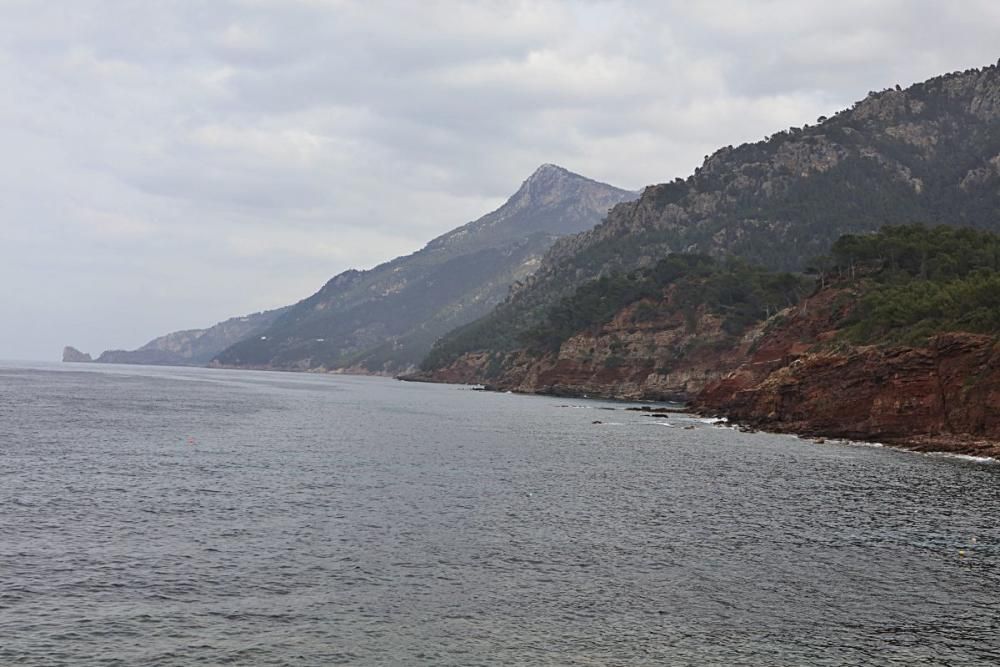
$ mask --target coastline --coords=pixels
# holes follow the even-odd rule
[[[902,436],[820,428],[804,423],[785,423],[741,418],[723,411],[694,406],[689,396],[686,400],[668,401],[660,397],[645,396],[641,397],[587,393],[580,391],[527,391],[517,388],[506,388],[484,383],[482,390],[491,392],[595,400],[607,400],[633,403],[674,403],[683,407],[647,406],[622,409],[648,414],[667,413],[681,413],[724,420],[726,425],[748,431],[790,435],[822,443],[828,440],[872,446],[883,446],[916,453],[967,457],[977,460],[987,460],[1000,463],[1000,442],[964,434],[936,433],[918,433]],[[422,375],[396,376],[397,380],[408,382],[440,384],[447,384],[422,373]]]
[[[888,447],[917,453],[949,455],[1000,462],[1000,442],[968,435],[943,433],[919,433],[903,436],[819,428],[802,422],[785,423],[766,420],[741,418],[730,413],[694,405],[689,397],[627,396],[604,392],[560,391],[549,388],[545,391],[528,391],[518,388],[505,388],[486,383],[474,385],[484,391],[555,397],[619,401],[628,403],[665,402],[684,407],[632,408],[636,412],[657,413],[683,413],[708,418],[724,419],[727,425],[745,430],[796,436],[815,441],[831,440]],[[405,382],[432,384],[448,384],[426,374],[416,373],[394,375],[386,373],[363,372],[358,369],[300,369],[265,367],[252,367],[211,364],[203,366],[176,366],[185,368],[198,367],[222,370],[242,370],[304,373],[369,377],[388,377]],[[124,366],[140,364],[111,363]],[[156,366],[171,366],[162,364],[152,364]]]
[[[745,431],[792,435],[822,444],[826,441],[833,441],[884,447],[924,454],[934,454],[967,457],[978,460],[987,460],[1000,463],[1000,442],[956,434],[915,434],[907,436],[882,436],[855,432],[849,433],[833,431],[803,425],[799,426],[771,423],[762,423],[758,421],[736,418],[717,411],[689,408],[690,414],[721,419],[728,425]]]

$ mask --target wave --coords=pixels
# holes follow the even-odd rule
[[[1000,459],[984,456],[978,456],[958,453],[942,452],[926,452],[925,455],[927,456],[939,458],[951,458],[971,462],[983,464],[1000,464]]]

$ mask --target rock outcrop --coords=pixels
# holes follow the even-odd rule
[[[789,333],[799,322],[765,337],[766,346],[756,350],[744,364],[704,388],[694,399],[693,407],[704,414],[721,415],[755,428],[806,435],[876,441],[923,450],[949,451],[984,456],[1000,457],[1000,343],[996,336],[961,333],[938,334],[922,346],[805,346]]]
[[[563,343],[557,352],[536,356],[523,350],[503,355],[472,353],[464,355],[447,367],[412,378],[455,383],[483,383],[492,389],[517,392],[637,400],[687,401],[709,383],[720,378],[739,364],[749,343],[723,330],[721,317],[701,307],[692,319],[674,307],[669,294],[661,301],[642,301],[628,306],[596,331],[581,332]]]
[[[466,354],[443,369],[418,375],[415,379],[457,383],[484,383],[492,390],[636,400],[688,401],[692,410],[711,416],[722,416],[753,428],[812,436],[874,441],[927,451],[945,451],[1000,458],[1000,340],[997,336],[956,332],[937,335],[921,346],[855,346],[839,342],[839,328],[859,295],[841,287],[820,291],[792,308],[735,336],[722,330],[718,317],[701,310],[693,327],[675,312],[668,317],[635,324],[635,313],[641,304],[630,305],[596,333],[582,333],[563,344],[557,353],[536,357],[522,350],[500,356],[484,352]]]
[[[67,346],[63,348],[62,359],[63,362],[78,363],[84,363],[93,361],[89,353],[83,353],[77,349],[71,346]]]
[[[875,441],[921,449],[1000,457],[1000,235],[950,228],[888,227],[876,235],[846,236],[835,244],[828,273],[818,276],[810,294],[803,296],[801,277],[742,269],[728,262],[709,271],[703,262],[668,260],[646,273],[597,281],[565,301],[524,341],[562,341],[555,352],[531,345],[509,353],[466,353],[449,365],[423,372],[417,379],[486,384],[488,388],[521,392],[628,399],[683,401],[702,414],[726,417],[748,427],[816,436]],[[661,275],[671,276],[659,299],[648,298],[648,280]],[[793,304],[766,318],[761,312],[780,299]],[[677,278],[664,270],[672,264],[693,270]],[[575,333],[567,338],[561,323],[569,321]],[[594,317],[579,317],[590,308]]]

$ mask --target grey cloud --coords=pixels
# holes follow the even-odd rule
[[[718,146],[748,141],[836,110],[876,89],[995,61],[1000,12],[995,3],[870,2],[570,2],[423,3],[302,0],[139,3],[112,0],[46,3],[10,0],[0,7],[0,83],[12,103],[0,106],[0,276],[2,304],[28,324],[0,338],[0,357],[51,357],[67,342],[95,351],[110,346],[132,347],[166,331],[297,300],[342,269],[368,266],[416,248],[424,241],[495,207],[541,162],[553,162],[630,189],[685,175]]]

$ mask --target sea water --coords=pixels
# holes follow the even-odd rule
[[[464,387],[405,383],[381,378],[125,366],[0,364],[0,665],[841,665],[1000,664],[1000,465],[742,431],[683,415],[653,416],[624,410],[624,404],[470,391]]]

